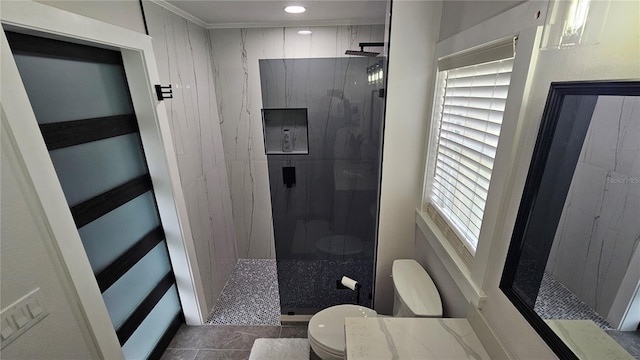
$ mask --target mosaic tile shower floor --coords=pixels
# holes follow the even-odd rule
[[[207,325],[263,325],[280,326],[280,304],[276,264],[276,260],[240,259],[229,280],[222,291],[214,308],[207,320]]]
[[[603,329],[608,330],[612,329],[605,319],[587,305],[577,296],[554,278],[549,273],[544,273],[543,278],[535,305],[534,310],[542,319],[564,319],[568,320],[572,319],[591,320]]]

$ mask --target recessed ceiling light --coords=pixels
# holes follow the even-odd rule
[[[312,33],[312,31],[310,30],[299,30],[297,33],[301,35],[311,35]]]
[[[285,12],[295,14],[302,13],[306,11],[305,7],[301,6],[286,6],[284,10]]]

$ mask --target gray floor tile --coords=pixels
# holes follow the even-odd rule
[[[198,351],[194,349],[167,349],[162,356],[160,360],[194,360]]]
[[[248,360],[250,355],[250,351],[242,350],[199,350],[197,356],[195,360]]]
[[[205,326],[183,326],[179,330],[170,344],[168,348],[201,349],[245,350],[250,350],[255,339],[260,338],[277,338],[280,333],[280,326],[219,326],[215,325]]]
[[[191,349],[199,349],[203,342],[203,339],[208,331],[208,327],[202,326],[189,326],[183,324],[179,329],[172,340],[168,346],[168,348]]]
[[[294,326],[282,326],[279,338],[307,338],[307,329],[308,329],[307,325],[298,325]]]
[[[640,359],[640,331],[623,331],[607,330],[606,333],[610,336],[624,348],[628,352],[636,359]]]
[[[322,360],[311,348],[310,350],[310,360]]]

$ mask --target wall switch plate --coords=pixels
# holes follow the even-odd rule
[[[40,292],[37,288],[2,310],[0,314],[0,331],[1,349],[9,344],[48,315]]]

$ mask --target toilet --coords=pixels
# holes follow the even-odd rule
[[[392,274],[394,289],[393,317],[430,317],[435,318],[442,317],[442,305],[439,293],[432,280],[425,270],[415,260],[407,259],[402,259],[393,261]],[[310,319],[308,329],[308,339],[312,349],[322,360],[342,360],[345,356],[345,317],[378,317],[376,311],[362,306],[346,304],[329,307],[317,313]]]

